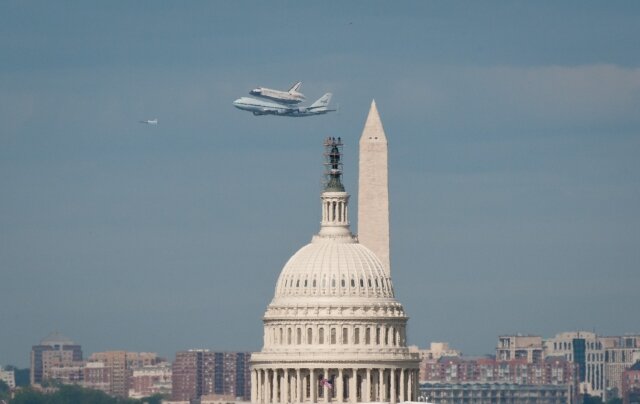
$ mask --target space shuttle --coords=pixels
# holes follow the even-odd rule
[[[299,92],[300,87],[301,89],[302,82],[297,82],[287,91],[276,90],[262,87],[256,88],[250,91],[251,95],[272,100],[278,103],[283,104],[297,104],[305,100],[305,96]]]

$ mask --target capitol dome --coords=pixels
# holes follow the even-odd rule
[[[353,237],[348,241],[326,240],[322,238],[315,238],[313,242],[303,247],[290,258],[281,273],[276,286],[275,301],[288,297],[308,297],[312,298],[321,297],[347,296],[367,298],[394,298],[393,286],[380,261],[370,249],[356,242]]]
[[[341,182],[341,140],[329,137],[325,142],[327,163],[327,183],[321,195],[321,229],[309,243],[298,250],[284,265],[276,285],[274,296],[264,315],[264,337],[262,350],[251,356],[252,370],[252,403],[329,403],[386,402],[393,403],[415,400],[417,396],[418,368],[419,359],[417,353],[410,352],[406,344],[406,324],[408,319],[401,304],[395,299],[393,287],[389,273],[372,250],[360,244],[350,230],[348,204],[349,196]]]

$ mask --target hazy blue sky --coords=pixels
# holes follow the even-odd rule
[[[640,2],[565,1],[531,2],[356,2],[2,1],[0,5],[0,364],[28,365],[30,346],[56,329],[83,345],[85,353],[115,349],[156,351],[172,359],[177,350],[201,347],[223,350],[260,350],[262,316],[273,294],[276,279],[286,260],[318,230],[323,137],[342,136],[345,145],[345,182],[357,204],[357,144],[372,97],[376,99],[390,144],[392,273],[397,295],[410,316],[408,342],[424,346],[430,341],[446,341],[469,354],[493,353],[498,334],[521,332],[551,336],[560,331],[586,329],[609,335],[640,331]],[[340,113],[303,119],[256,117],[232,107],[232,101],[258,85],[286,88],[298,79],[310,101],[331,90]],[[158,117],[157,128],[136,122]]]

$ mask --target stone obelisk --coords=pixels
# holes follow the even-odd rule
[[[372,103],[359,143],[359,179],[358,202],[358,241],[373,251],[382,263],[386,272],[390,275],[389,210],[388,187],[388,160],[387,141],[374,99]]]

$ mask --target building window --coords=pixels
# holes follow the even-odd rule
[[[330,343],[332,344],[336,344],[336,328],[332,327],[330,333],[331,331],[330,339]]]
[[[371,328],[369,327],[368,326],[365,330],[365,344],[369,345],[371,342]]]
[[[381,330],[380,327],[377,327],[376,330],[376,345],[380,345],[380,334]]]
[[[308,328],[307,333],[307,344],[312,344],[312,328]]]
[[[296,338],[296,342],[299,346],[302,342],[302,334],[301,336],[302,331],[301,328],[297,328],[296,333],[297,333]]]
[[[290,345],[292,344],[292,330],[291,328],[287,328],[287,344]]]
[[[342,331],[342,343],[344,344],[348,344],[348,328],[343,328]]]
[[[321,327],[319,329],[319,335],[318,333],[319,340],[319,344],[324,344],[324,329],[325,328]]]
[[[284,344],[283,332],[283,328],[279,328],[279,341],[278,339],[279,344]]]
[[[360,328],[358,327],[357,326],[354,330],[354,344],[359,344],[359,340]]]

